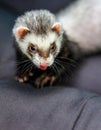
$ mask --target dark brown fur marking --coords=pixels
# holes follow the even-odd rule
[[[56,43],[54,41],[53,45],[54,43],[54,49],[50,52],[54,55],[56,55],[57,51]]]
[[[28,53],[32,58],[33,56],[29,48],[30,48],[31,44],[30,42],[28,46],[26,53],[27,51],[27,55]]]
[[[48,49],[47,51],[42,50],[38,50],[39,55],[44,58],[48,58],[50,53]]]

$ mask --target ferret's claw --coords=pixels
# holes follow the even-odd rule
[[[23,83],[27,81],[28,81],[28,77],[25,76],[23,77],[16,76],[15,78],[18,82]]]
[[[30,71],[29,76],[33,76],[33,72],[32,74]]]
[[[43,88],[47,83],[51,84],[49,85],[52,86],[56,79],[56,77],[57,76],[44,74],[42,75],[36,79],[35,83],[38,89],[39,88]]]

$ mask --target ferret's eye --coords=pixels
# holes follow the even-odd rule
[[[53,52],[55,51],[56,47],[56,45],[54,41],[50,46],[50,51]]]
[[[37,47],[33,45],[30,45],[29,48],[30,51],[35,53],[37,51]]]

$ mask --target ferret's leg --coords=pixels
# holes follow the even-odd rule
[[[16,75],[15,79],[18,81],[23,83],[24,82],[28,81],[30,76],[32,76],[33,75],[31,71],[32,69],[32,64],[28,58],[23,54],[22,53],[19,49],[19,48],[16,47],[15,49],[16,51]]]
[[[34,76],[33,75],[30,71],[30,73],[23,73],[25,74],[19,73],[17,71],[15,79],[21,83],[27,82],[28,81],[30,76]]]
[[[35,83],[38,89],[39,88],[43,88],[46,84],[50,84],[48,85],[52,86],[57,78],[57,77],[54,73],[50,72],[45,72],[47,73],[44,73],[39,77],[36,79]]]

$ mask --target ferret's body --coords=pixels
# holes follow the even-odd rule
[[[57,14],[57,16],[62,25],[65,30],[67,35],[68,35],[69,39],[76,42],[82,50],[89,53],[91,52],[95,52],[100,49],[101,51],[101,0],[79,0],[77,1],[70,5],[72,6],[66,8]]]
[[[63,74],[70,72],[70,70],[73,64],[82,54],[82,52],[86,54],[86,53],[90,53],[95,52],[101,48],[101,38],[100,40],[101,30],[100,25],[101,21],[96,12],[97,10],[100,14],[99,10],[101,11],[100,7],[97,5],[100,8],[96,8],[96,6],[94,6],[94,0],[82,0],[80,1],[79,1],[69,8],[64,10],[64,11],[56,15],[56,17],[51,13],[50,12],[45,10],[33,11],[28,12],[21,16],[17,19],[13,29],[13,33],[17,58],[17,69],[16,78],[19,82],[23,82],[28,81],[30,76],[36,77],[35,79],[33,78],[34,82],[37,86],[41,86],[41,87],[47,84],[47,83],[52,84]],[[95,11],[95,14],[92,13],[92,11]],[[91,24],[88,23],[91,19]],[[97,20],[94,18],[98,18]]]

